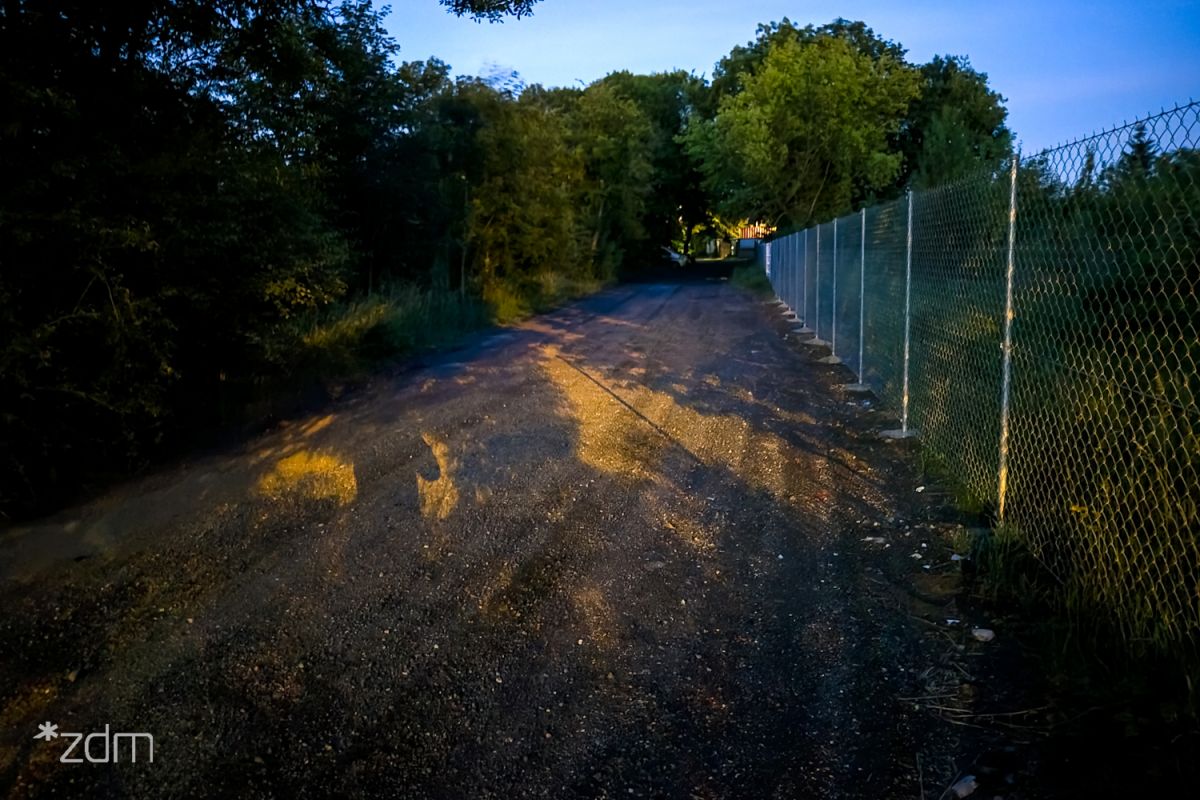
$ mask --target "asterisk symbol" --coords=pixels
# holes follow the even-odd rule
[[[57,730],[58,726],[47,721],[47,722],[39,725],[39,733],[32,738],[39,739],[50,740],[59,736]]]

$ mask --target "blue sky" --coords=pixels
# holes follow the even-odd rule
[[[1200,0],[1093,0],[1089,2],[993,2],[914,0],[895,2],[775,2],[768,0],[542,0],[532,17],[490,25],[452,17],[436,0],[392,0],[396,9],[387,21],[406,61],[436,56],[451,65],[455,74],[485,74],[497,68],[517,70],[526,82],[555,86],[589,82],[619,68],[645,73],[679,68],[708,75],[718,59],[736,45],[752,40],[757,23],[788,17],[803,24],[822,24],[839,16],[866,21],[879,34],[902,43],[915,63],[937,54],[968,55],[976,68],[989,74],[990,84],[1007,98],[1011,125],[1028,153],[1200,96]]]

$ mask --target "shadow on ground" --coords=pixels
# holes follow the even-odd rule
[[[0,787],[13,798],[67,791],[142,797],[242,795],[460,797],[911,797],[951,776],[945,764],[919,766],[919,752],[950,757],[954,736],[897,698],[921,689],[927,644],[887,588],[889,566],[866,536],[921,553],[907,519],[914,474],[901,453],[870,440],[874,417],[833,389],[837,374],[808,360],[764,304],[729,286],[719,268],[706,266],[671,280],[623,286],[486,338],[219,455],[197,460],[45,521],[4,532],[0,550],[0,650]],[[156,738],[153,764],[61,765],[63,742],[32,739],[47,719],[67,731],[149,731]]]

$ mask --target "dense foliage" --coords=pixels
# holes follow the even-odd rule
[[[726,214],[743,214],[775,224],[786,221],[801,224],[838,215],[866,192],[881,190],[894,181],[901,167],[901,154],[888,148],[888,136],[898,130],[900,119],[918,90],[913,70],[888,54],[872,60],[845,38],[824,35],[807,44],[788,38],[769,46],[759,67],[743,75],[739,91],[723,97],[715,119],[695,125],[688,133],[691,150],[705,166],[710,186]]]
[[[700,160],[713,205],[727,216],[755,218],[782,227],[802,227],[832,218],[877,199],[895,196],[910,184],[927,185],[995,165],[1011,152],[1011,136],[1004,123],[1006,116],[1002,97],[987,87],[987,75],[972,70],[966,58],[937,57],[922,67],[908,63],[901,45],[881,37],[863,23],[838,19],[828,25],[800,27],[787,19],[759,27],[755,41],[737,47],[716,66],[705,117],[696,119],[687,132],[688,151]]]
[[[511,15],[518,18],[531,14],[534,6],[540,0],[439,0],[443,4],[459,15],[470,16],[478,20],[486,19],[493,22],[501,20],[505,15]]]
[[[1004,154],[1009,146],[1001,100],[963,60],[945,59],[918,69],[904,62],[903,50],[856,22],[801,29],[784,20],[721,62],[711,84],[685,71],[642,76],[620,71],[583,88],[524,87],[517,77],[455,78],[440,61],[405,62],[369,0],[133,0],[123,3],[6,0],[0,4],[0,409],[0,513],[29,513],[61,503],[85,484],[134,471],[158,454],[245,416],[247,408],[292,387],[365,367],[370,360],[441,341],[484,320],[508,319],[636,268],[668,244],[687,250],[728,220],[799,222],[832,215],[914,180],[943,175]],[[537,0],[442,0],[455,13],[492,22],[531,14]]]

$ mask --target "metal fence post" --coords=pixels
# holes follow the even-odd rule
[[[783,268],[783,264],[782,259],[776,257],[777,255],[774,251],[775,240],[765,243],[768,248],[768,253],[772,256],[773,270],[779,275],[780,281],[780,289],[778,293],[781,300],[783,300],[786,308],[786,272]]]
[[[864,346],[864,337],[865,283],[865,237],[866,231],[865,208],[860,210],[860,314],[859,337],[858,380],[859,385],[863,384]]]
[[[911,311],[912,253],[913,231],[913,192],[908,189],[907,196],[906,268],[905,289],[903,355],[903,376],[901,429],[881,432],[881,436],[890,439],[902,439],[916,436],[917,432],[908,428],[910,389],[910,357]]]
[[[836,335],[837,313],[837,271],[838,233],[838,219],[835,218],[833,222],[832,272],[831,330],[831,353],[836,356]]]
[[[865,241],[866,231],[865,206],[860,212],[860,269],[859,338],[857,379],[855,383],[845,385],[841,388],[851,392],[862,393],[870,392],[870,386],[865,383],[864,359],[865,353]]]
[[[830,355],[820,359],[819,362],[825,364],[840,364],[843,360],[836,354],[837,298],[837,284],[838,266],[837,262],[838,252],[838,221],[836,217],[833,222],[832,275],[832,293]]]
[[[789,289],[788,304],[794,315],[793,322],[798,321],[802,313],[796,306],[796,265],[794,249],[794,245],[789,235]]]
[[[778,273],[780,281],[779,289],[777,294],[784,304],[785,312],[787,305],[787,277],[782,258],[774,269]],[[775,242],[771,242],[767,245],[773,250],[771,246]]]
[[[1002,373],[1000,433],[999,446],[997,519],[1002,524],[1004,520],[1008,473],[1012,338],[1012,328],[1014,317],[1015,235],[1017,208],[1017,180],[1020,155],[1016,154],[1012,159],[1010,174],[1010,194],[1006,273],[1006,291],[1002,354]]]
[[[789,287],[788,304],[798,320],[802,312],[796,308],[796,268],[797,260],[795,256],[794,235],[789,235],[788,239]]]
[[[815,257],[816,267],[814,287],[815,303],[814,310],[814,329],[816,333],[816,338],[819,339],[820,299],[819,287],[820,279],[820,260],[821,230],[819,224],[816,229]]]
[[[786,287],[785,276],[778,263],[772,263],[778,259],[772,259],[772,242],[759,240],[755,251],[757,260],[761,261],[765,272],[776,296],[772,303],[781,310],[786,311],[787,307],[786,296]]]
[[[792,258],[791,243],[784,239],[780,239],[781,246],[780,251],[787,254],[784,269],[786,270],[787,280],[786,294],[784,298],[787,302],[787,307],[792,309],[792,314],[796,313],[796,304],[792,300]]]
[[[791,235],[795,280],[793,288],[793,299],[797,306],[797,310],[798,324],[802,326],[804,321],[805,312],[801,300],[801,254],[799,250],[799,232],[797,231]]]
[[[792,234],[788,236],[789,252],[789,292],[788,303],[793,313],[793,317],[790,321],[793,325],[800,324],[803,313],[802,309],[797,308],[797,281],[798,267],[794,243],[795,236]]]
[[[802,248],[803,252],[802,265],[799,284],[800,288],[801,326],[796,330],[798,334],[806,334],[814,332],[808,325],[807,304],[807,255],[808,227],[804,231],[803,241],[801,245],[799,234],[797,233],[797,242]]]
[[[820,282],[821,272],[820,268],[821,224],[814,226],[816,230],[814,294],[814,337],[806,341],[806,344],[819,347],[827,346],[828,342],[820,339]]]
[[[792,242],[793,261],[795,268],[796,281],[793,290],[793,298],[797,305],[798,309],[798,321],[802,326],[805,313],[800,300],[801,255],[799,251],[799,232],[795,231],[791,236]]]
[[[795,283],[794,260],[792,256],[791,242],[788,240],[788,295],[787,299],[788,305],[794,315],[798,318],[798,313],[795,307],[795,300],[794,295]]]

